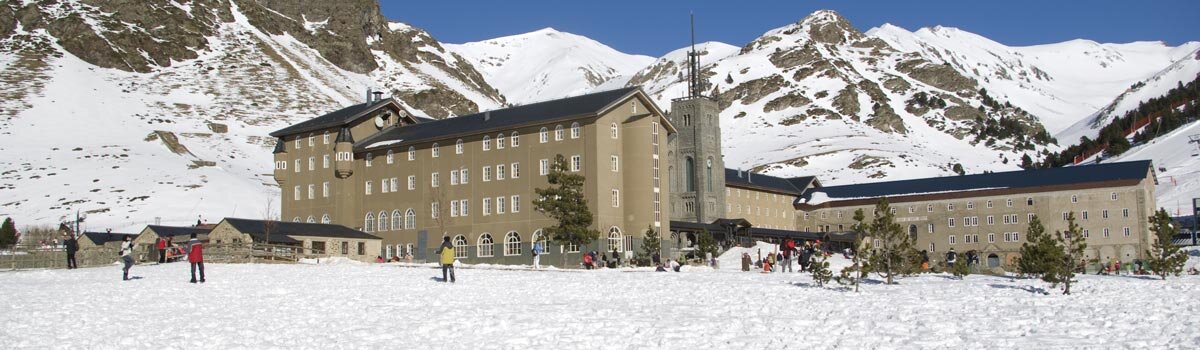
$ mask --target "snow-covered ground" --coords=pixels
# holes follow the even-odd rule
[[[849,348],[1194,348],[1199,346],[1200,304],[1193,296],[1200,287],[1200,277],[1188,276],[1163,281],[1130,277],[1083,276],[1071,296],[1030,292],[1046,287],[1043,282],[971,275],[961,282],[940,274],[904,279],[896,286],[864,285],[861,293],[814,287],[807,274],[770,274],[690,269],[683,273],[628,272],[621,270],[577,271],[530,271],[459,269],[457,284],[437,283],[435,269],[384,264],[278,265],[208,265],[208,284],[188,284],[187,264],[134,267],[135,280],[122,283],[118,267],[0,273],[0,347],[116,349],[155,348],[334,348],[603,348],[776,348],[802,346]]]

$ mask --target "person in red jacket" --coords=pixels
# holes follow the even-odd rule
[[[159,264],[165,263],[166,257],[166,239],[161,237],[157,239],[156,245],[159,255]]]
[[[192,233],[188,244],[188,258],[191,268],[191,279],[190,283],[197,283],[196,274],[197,266],[199,269],[200,276],[199,283],[205,283],[205,277],[203,261],[203,248],[195,233]]]

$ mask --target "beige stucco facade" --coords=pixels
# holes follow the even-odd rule
[[[503,129],[484,129],[467,135],[448,130],[443,138],[412,143],[400,142],[353,153],[352,160],[338,164],[337,130],[316,131],[310,144],[308,134],[284,136],[286,152],[276,154],[276,176],[282,189],[281,209],[283,221],[326,221],[358,229],[383,238],[383,246],[371,251],[372,256],[414,254],[419,259],[439,245],[444,234],[461,246],[460,259],[471,262],[528,262],[534,235],[555,222],[534,210],[535,189],[549,186],[542,165],[552,163],[556,155],[564,156],[572,170],[586,176],[585,197],[595,217],[594,227],[603,234],[595,248],[607,250],[611,235],[613,247],[622,251],[634,249],[647,227],[663,228],[669,221],[662,209],[670,206],[665,165],[669,132],[661,111],[639,91],[616,102],[601,113]],[[404,119],[392,116],[391,123],[377,129],[372,118],[365,118],[349,127],[353,140],[361,140],[392,127],[404,127]],[[554,257],[566,249],[552,245],[547,253]],[[399,114],[398,110],[388,107],[375,113]],[[323,158],[331,158],[327,168]]]
[[[726,185],[726,203],[725,207],[727,212],[723,217],[730,218],[743,218],[752,223],[754,227],[795,231],[797,223],[794,216],[797,212],[793,203],[797,195],[751,188]]]

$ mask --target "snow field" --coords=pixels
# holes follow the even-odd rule
[[[1198,333],[1200,304],[1192,297],[1200,285],[1200,277],[1188,276],[1163,281],[1124,276],[1081,276],[1074,295],[1040,294],[1043,282],[973,275],[960,282],[942,274],[900,279],[900,285],[865,284],[859,294],[831,287],[815,288],[807,274],[770,274],[710,270],[706,273],[661,273],[618,270],[540,272],[459,268],[457,284],[435,282],[440,270],[384,264],[350,265],[208,265],[208,284],[189,285],[187,264],[137,265],[131,273],[140,279],[122,283],[118,267],[0,273],[0,348],[182,348],[193,349],[220,348],[475,348],[586,347],[603,349],[708,347],[722,349],[818,345],[837,348],[1192,348],[1200,346]]]

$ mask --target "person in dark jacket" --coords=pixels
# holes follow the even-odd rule
[[[946,254],[946,258],[945,256],[947,267],[947,269],[951,268],[956,263],[957,259],[957,254],[954,249],[955,248],[950,248],[950,249]]]
[[[612,257],[612,259],[610,263],[612,264],[611,268],[616,268],[620,266],[620,256],[616,248],[614,248],[611,253]]]
[[[192,233],[188,242],[188,258],[191,268],[191,278],[190,283],[197,283],[196,274],[197,268],[199,268],[199,273],[200,277],[199,282],[203,284],[206,280],[205,277],[203,259],[203,248],[195,233]]]
[[[75,256],[78,250],[78,242],[74,234],[69,233],[65,239],[64,238],[64,242],[67,258],[67,269],[73,269],[77,268],[77,264]]]
[[[132,254],[133,250],[133,244],[128,235],[125,235],[119,251],[120,258],[123,264],[123,280],[129,280],[129,271],[133,264],[134,263]]]
[[[661,258],[659,253],[658,252],[654,252],[651,256],[651,260],[652,264],[657,265],[661,265]]]

